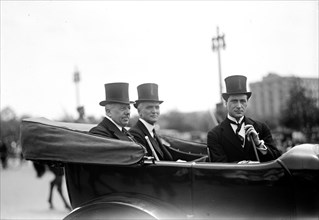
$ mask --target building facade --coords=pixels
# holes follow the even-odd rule
[[[262,81],[249,84],[250,90],[252,94],[249,105],[250,113],[258,118],[271,118],[274,120],[278,119],[286,106],[288,100],[290,96],[290,93],[296,84],[296,81],[300,80],[301,85],[306,89],[306,96],[311,97],[316,101],[316,105],[319,106],[319,78],[299,78],[291,76],[292,77],[282,77],[274,73],[270,73],[265,77],[263,77]]]

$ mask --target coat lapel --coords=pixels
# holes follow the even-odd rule
[[[103,127],[104,127],[109,130],[113,137],[119,139],[119,140],[123,140],[130,141],[130,139],[123,133],[118,128],[113,122],[106,118],[104,118],[104,120],[102,122]]]
[[[137,125],[137,127],[141,130],[145,137],[146,136],[148,136],[151,140],[151,137],[147,129],[144,125],[140,120],[138,120]]]
[[[139,120],[137,123],[137,125],[143,133],[145,137],[146,135],[149,139],[152,145],[156,151],[157,152],[161,152],[163,151],[159,149],[161,148],[159,147],[157,142],[151,135],[143,123]],[[162,155],[161,155],[162,157],[164,156]]]
[[[255,128],[254,124],[255,126],[255,122],[253,121],[249,118],[245,117],[244,120],[245,118],[245,123],[246,125],[249,124],[253,125]]]
[[[235,148],[240,149],[242,152],[243,150],[242,146],[241,148],[241,143],[240,141],[234,132],[230,124],[230,122],[228,122],[228,119],[226,119],[222,122],[221,126],[222,130],[222,136],[227,137],[223,139],[225,140],[223,141],[230,142],[226,145],[235,146]]]

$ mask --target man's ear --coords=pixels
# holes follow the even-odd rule
[[[141,108],[138,104],[136,107],[136,109],[139,116],[140,116]]]
[[[111,112],[109,108],[108,110],[106,107],[105,111],[106,115],[110,117],[111,116]]]

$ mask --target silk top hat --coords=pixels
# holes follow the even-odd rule
[[[247,78],[245,76],[239,75],[234,75],[225,78],[226,88],[226,93],[222,93],[222,95],[223,99],[227,101],[228,97],[231,95],[245,94],[247,95],[247,99],[249,99],[251,95],[251,92],[247,92],[246,86],[246,82]]]
[[[142,102],[157,102],[161,104],[164,101],[159,100],[158,95],[158,85],[154,83],[146,83],[142,84],[137,87],[138,93],[138,100],[135,101],[134,107],[136,107],[137,109],[138,104]]]
[[[104,106],[109,103],[115,103],[130,104],[135,102],[129,101],[129,94],[128,90],[129,84],[127,83],[110,83],[104,85],[105,87],[105,93],[106,97],[105,100],[100,102],[99,104],[102,106]]]

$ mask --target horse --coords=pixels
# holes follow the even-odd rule
[[[48,200],[50,209],[54,209],[54,206],[52,200],[53,193],[53,189],[56,185],[57,189],[57,190],[63,201],[66,209],[71,210],[71,208],[64,196],[62,190],[62,182],[64,174],[64,172],[63,168],[59,167],[50,166],[46,164],[37,162],[33,162],[33,167],[35,168],[37,175],[38,178],[41,178],[47,170],[51,171],[54,175],[54,179],[50,182],[49,199]]]

